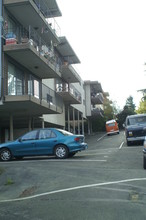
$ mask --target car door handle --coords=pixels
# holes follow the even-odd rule
[[[57,142],[57,140],[54,140],[54,142]]]

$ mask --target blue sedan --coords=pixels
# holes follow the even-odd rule
[[[0,160],[4,161],[8,161],[12,159],[13,158],[19,159],[28,156],[55,155],[57,158],[62,159],[73,156],[79,151],[80,151],[84,150],[88,148],[87,144],[84,141],[84,135],[75,135],[67,131],[60,129],[50,128],[46,128],[44,129],[40,129],[29,132],[14,141],[1,144],[0,145]]]

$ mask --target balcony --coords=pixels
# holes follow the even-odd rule
[[[99,105],[95,105],[97,106],[91,106],[91,118],[95,119],[93,118],[95,117],[104,117],[104,112],[103,108]]]
[[[81,95],[78,91],[72,84],[63,83],[61,84],[56,84],[56,91],[63,99],[66,104],[81,104]]]
[[[103,93],[103,91],[101,85],[98,81],[95,81],[85,80],[84,83],[86,86],[90,86],[91,94],[94,93],[95,94],[99,93]]]
[[[1,116],[3,115],[5,116],[10,114],[11,113],[15,116],[40,116],[43,114],[58,114],[62,113],[63,109],[63,102],[61,97],[54,91],[42,83],[35,80],[31,81],[31,80],[26,83],[23,83],[24,85],[26,84],[28,88],[26,88],[20,84],[20,83],[14,86],[14,82],[9,82],[9,88],[8,92],[4,97],[4,105],[1,106]]]
[[[79,82],[79,83],[81,82],[81,78],[74,68],[73,67],[73,66],[67,64],[69,63],[65,62],[63,66],[62,64],[62,77],[64,80],[65,81],[69,83],[74,83]]]
[[[56,48],[63,58],[67,65],[76,64],[80,63],[80,61],[75,52],[74,51],[66,38],[67,37],[61,37],[59,38],[60,42],[57,46]]]
[[[91,102],[93,105],[98,104],[103,104],[104,98],[102,93],[98,93],[96,94],[92,93],[91,96]]]
[[[56,1],[54,0],[53,1],[47,0],[45,2],[41,0],[34,0],[34,2],[37,6],[39,9],[43,14],[45,18],[54,17],[62,16],[61,12],[58,6]]]
[[[52,2],[53,1],[46,1],[46,5],[43,1],[23,0],[4,0],[4,5],[7,9],[15,18],[19,23],[25,27],[27,27],[31,24],[33,28],[37,28],[38,33],[43,35],[43,39],[47,42],[51,40],[55,43],[59,44],[60,29],[59,25],[57,23],[54,18],[50,20],[47,20],[48,17],[52,17],[53,15],[53,10],[55,10],[57,15],[59,15],[59,12],[56,12],[60,9],[57,9],[57,5],[56,3],[56,8],[49,9],[49,7],[53,7]],[[55,16],[55,11],[54,14]]]
[[[92,118],[97,117],[104,117],[104,113],[103,109],[99,106],[100,107],[95,107],[93,108],[92,106],[91,111],[91,116]]]
[[[15,60],[23,66],[30,70],[32,72],[38,77],[42,79],[51,78],[56,78],[61,77],[61,73],[60,73],[62,65],[61,59],[55,54],[53,45],[48,45],[38,34],[30,25],[27,31],[25,28],[17,28],[14,30],[8,29],[7,33],[5,34],[6,42],[4,46],[3,47],[4,52]]]

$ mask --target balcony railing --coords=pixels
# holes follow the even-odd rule
[[[100,107],[96,106],[96,107],[91,106],[91,116],[99,116],[103,117],[104,113],[103,109],[99,106]]]
[[[6,45],[13,44],[19,44],[30,43],[39,53],[39,54],[47,59],[48,63],[50,63],[55,66],[56,70],[61,71],[62,65],[62,61],[59,56],[55,53],[53,44],[51,41],[49,46],[31,26],[29,26],[28,30],[22,27],[16,27],[12,29],[8,28],[9,29],[5,30],[5,43]]]
[[[48,8],[44,1],[40,0],[34,0],[34,2],[38,8],[39,10],[43,15],[46,19],[46,20],[51,27],[55,32],[58,37],[62,36],[61,35],[61,30],[58,24],[54,18],[53,16],[54,16],[50,9]]]
[[[79,101],[81,102],[81,94],[72,84],[62,83],[60,84],[56,84],[56,91],[59,92],[68,92],[73,96]]]
[[[46,86],[47,85],[42,84],[42,100],[43,100],[50,104],[51,105],[53,105],[60,108],[62,111],[63,109],[63,102],[59,95],[53,90]]]
[[[56,110],[56,112],[58,108],[59,109],[62,111],[63,111],[63,101],[61,97],[53,90],[45,85],[39,81],[33,78],[33,79],[28,80],[28,82],[27,83],[23,82],[19,82],[19,81],[14,83],[13,80],[11,83],[10,81],[8,87],[8,91],[7,95],[12,96],[23,96],[30,95],[38,99],[47,103],[49,107],[54,107]],[[26,85],[28,86],[25,86]]]
[[[97,104],[103,104],[104,98],[102,93],[95,93],[97,94],[91,93],[91,99],[92,103]]]

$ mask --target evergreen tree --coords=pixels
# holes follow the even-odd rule
[[[126,106],[127,106],[129,110],[133,111],[133,113],[135,113],[135,109],[136,107],[133,101],[133,97],[131,96],[129,96],[126,101]]]
[[[119,126],[121,128],[122,128],[126,118],[128,115],[132,115],[136,114],[135,109],[136,107],[133,101],[133,97],[131,96],[129,96],[126,101],[126,103],[122,111],[118,114],[117,115]]]

